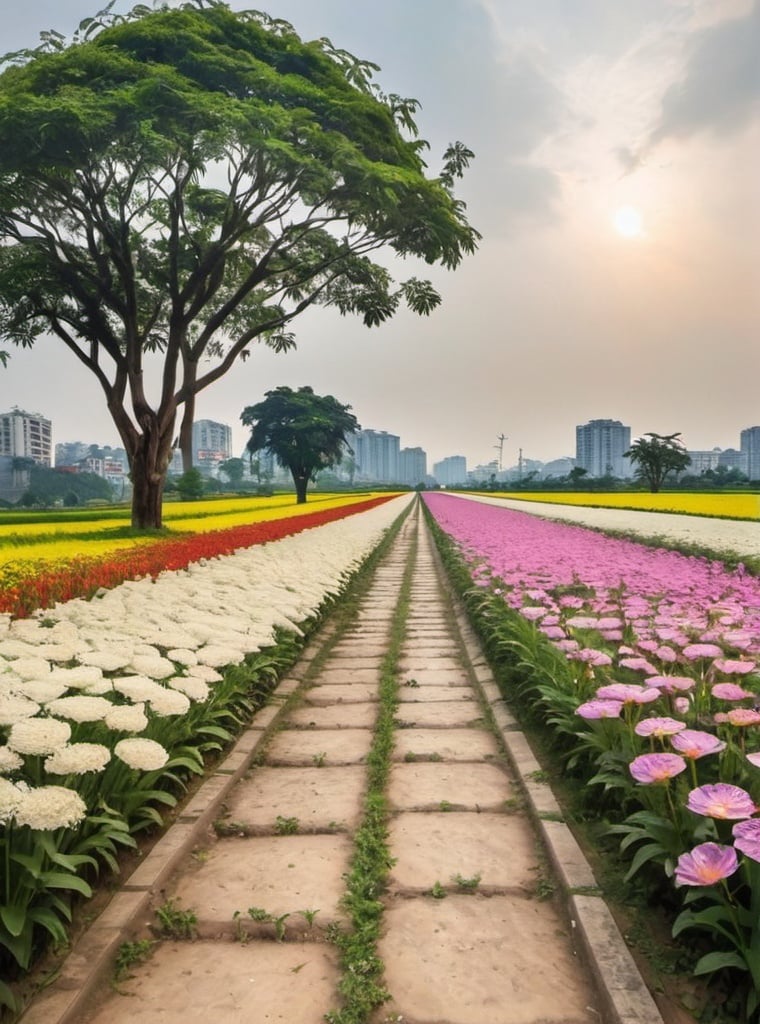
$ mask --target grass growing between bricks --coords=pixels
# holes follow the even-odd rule
[[[367,759],[368,785],[363,821],[355,836],[355,852],[347,879],[347,892],[342,903],[350,916],[351,930],[331,929],[330,936],[340,953],[343,974],[339,987],[344,1002],[341,1009],[329,1012],[325,1018],[328,1024],[365,1024],[370,1014],[390,997],[383,981],[384,966],[376,951],[384,907],[380,897],[385,887],[388,872],[393,863],[388,843],[388,807],[385,792],[388,780],[394,743],[394,722],[398,692],[397,671],[409,608],[413,568],[417,545],[416,536],[410,547],[391,628],[388,648],[381,665],[378,717],[371,749]]]

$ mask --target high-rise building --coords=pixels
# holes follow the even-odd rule
[[[689,466],[680,475],[699,476],[708,470],[714,470],[718,468],[721,449],[717,447],[710,450],[688,450],[687,453],[691,460]]]
[[[357,478],[366,481],[389,483],[399,482],[399,462],[400,440],[399,436],[383,431],[368,429],[359,431],[347,440],[354,453]]]
[[[746,462],[746,466],[745,471],[750,480],[756,481],[760,479],[760,426],[753,426],[742,430],[740,436],[740,443],[741,451],[745,458]]]
[[[466,484],[467,480],[467,471],[466,458],[463,456],[449,456],[434,464],[433,469],[433,475],[437,482],[442,486],[453,486]]]
[[[425,451],[419,447],[407,448],[400,449],[399,456],[399,473],[398,482],[412,487],[424,482],[427,474],[427,463]]]
[[[621,478],[632,477],[632,468],[629,458],[624,457],[624,453],[630,448],[630,427],[624,425],[619,421],[607,419],[598,419],[576,427],[576,466],[587,470],[588,474],[594,477],[610,475]]]
[[[231,429],[229,425],[209,420],[199,420],[193,423],[192,442],[193,466],[206,475],[214,475],[218,469],[220,463],[230,458],[232,438]]]
[[[32,414],[15,408],[8,413],[0,414],[0,455],[32,459],[36,463],[45,466],[51,466],[52,440],[51,421],[38,414]]]
[[[720,452],[718,458],[718,468],[722,467],[728,470],[735,469],[744,474],[748,474],[747,463],[747,458],[744,452],[731,448],[727,448]]]

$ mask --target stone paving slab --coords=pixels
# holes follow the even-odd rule
[[[420,659],[399,675],[401,686],[409,679],[414,679],[421,685],[428,685],[460,688],[464,687],[472,689],[471,682],[462,666],[454,667],[438,666],[434,663],[425,661],[424,667],[420,667]]]
[[[266,764],[314,766],[315,762],[327,765],[360,764],[365,758],[371,748],[373,734],[370,729],[347,729],[330,730],[284,729],[274,737],[267,749]]]
[[[391,769],[388,793],[390,804],[397,810],[438,809],[441,804],[472,810],[488,810],[503,809],[504,804],[512,795],[509,777],[503,769],[492,764],[400,763],[394,763]]]
[[[469,726],[478,721],[482,721],[482,712],[478,703],[473,701],[438,701],[426,705],[413,703],[400,705],[397,710],[395,719],[403,727],[415,726],[420,727],[446,727]]]
[[[119,983],[120,994],[111,994],[93,1015],[81,1024],[133,1024],[137,1021],[154,1024],[208,1024],[212,1020],[222,1024],[273,1024],[286,1021],[301,1024],[324,1024],[323,1015],[336,1005],[339,974],[333,949],[326,944],[258,942],[245,944],[229,941],[162,944],[134,978]]]
[[[516,816],[489,813],[473,814],[469,812],[403,812],[394,817],[389,830],[390,843],[396,862],[390,873],[390,888],[428,890],[437,882],[445,888],[456,889],[455,875],[468,880],[480,875],[478,890],[489,888],[522,890],[525,895],[535,889],[539,864],[535,834],[527,821]]]
[[[299,830],[328,830],[338,823],[353,829],[359,821],[366,782],[366,770],[361,766],[325,767],[320,768],[286,767],[263,767],[256,769],[249,780],[240,783],[227,802],[227,820],[262,829],[275,830],[277,817],[298,818]]]
[[[405,646],[402,650],[399,663],[399,667],[404,670],[410,665],[417,667],[423,662],[431,667],[435,667],[438,661],[454,661],[459,666],[459,647],[454,643],[442,641],[433,644],[422,641],[418,641],[412,648]],[[446,664],[440,666],[445,668]]]
[[[200,929],[208,929],[209,924],[225,926],[232,930],[235,911],[245,920],[249,906],[262,908],[278,917],[287,912],[295,922],[301,910],[319,910],[318,921],[323,925],[339,918],[339,902],[345,890],[343,875],[349,868],[352,845],[346,835],[297,835],[293,836],[269,836],[221,839],[207,851],[206,858],[186,871],[175,887],[174,894],[185,907],[192,907],[198,918]]]
[[[343,659],[333,659],[319,675],[319,684],[371,684],[376,687],[379,682],[380,676],[379,664],[375,666],[357,667],[344,665]]]
[[[343,704],[339,706],[325,707],[303,706],[294,710],[288,717],[288,725],[300,727],[332,730],[339,728],[373,728],[377,715],[377,703],[365,703],[363,704]]]
[[[402,703],[428,703],[444,701],[470,702],[474,708],[478,708],[475,697],[470,686],[463,683],[459,686],[439,685],[428,685],[421,683],[417,685],[402,684],[398,690],[398,700]]]
[[[562,921],[543,903],[509,896],[486,897],[451,895],[443,899],[424,898],[396,901],[386,910],[379,952],[386,965],[385,980],[393,998],[382,1010],[389,1019],[394,1012],[418,1024],[438,1022],[449,1024],[598,1024],[603,1019],[597,1011],[594,994],[584,982],[585,971],[580,969],[563,931]],[[535,950],[546,950],[545,973],[539,973]]]
[[[401,729],[396,731],[394,746],[394,760],[412,760],[414,754],[424,759],[436,754],[442,761],[475,761],[481,759],[500,757],[499,747],[493,735],[485,730],[461,728],[446,729],[422,728],[420,729]]]
[[[340,704],[375,702],[377,698],[378,685],[348,681],[344,683],[334,684],[329,683],[325,684],[320,683],[307,690],[304,695],[304,703],[311,706],[330,706]]]

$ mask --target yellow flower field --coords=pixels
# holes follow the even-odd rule
[[[505,492],[488,492],[491,496],[536,502],[608,508],[621,508],[645,511],[663,511],[712,517],[755,520],[760,518],[760,493],[661,492],[656,494],[640,492],[558,492],[551,491],[531,492]]]
[[[66,520],[65,513],[56,511],[53,522],[42,514],[38,521],[23,523],[4,522],[4,517],[0,515],[0,566],[33,561],[53,562],[81,556],[100,557],[116,551],[156,542],[155,534],[140,536],[131,533],[129,513],[117,518],[103,516],[100,510],[94,509],[90,517],[82,518],[81,509],[72,514],[71,520]],[[248,524],[282,519],[315,511],[348,506],[376,496],[376,491],[345,494],[320,494],[311,496],[305,505],[296,505],[293,493],[265,497],[248,497],[203,501],[167,503],[164,508],[164,525],[169,535],[198,534]],[[9,585],[13,574],[0,573],[0,585]]]

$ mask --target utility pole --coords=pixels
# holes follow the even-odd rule
[[[503,446],[504,441],[508,439],[507,436],[502,433],[497,437],[499,444],[493,447],[499,450],[498,469],[500,473],[502,470]]]

